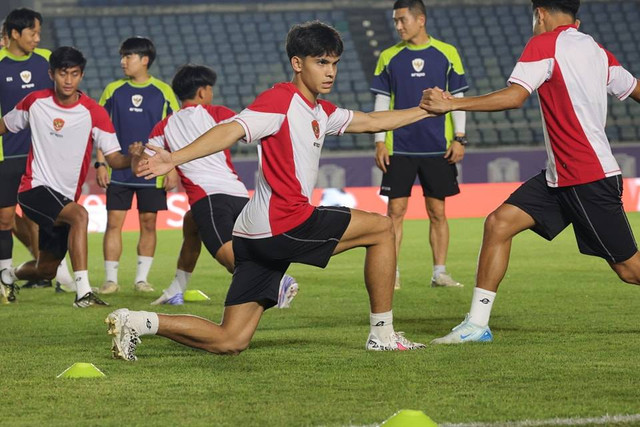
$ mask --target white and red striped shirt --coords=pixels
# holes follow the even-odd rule
[[[246,188],[239,178],[231,161],[230,150],[225,150],[208,156],[190,161],[176,168],[189,198],[190,205],[210,194],[225,194],[240,197],[249,197]],[[191,104],[168,116],[156,125],[149,136],[148,144],[164,148],[170,151],[176,151],[188,145],[200,136],[218,124],[235,116],[233,111],[223,106],[201,105],[195,105]]]
[[[301,224],[310,217],[314,208],[310,203],[312,192],[317,180],[320,155],[325,135],[342,135],[353,118],[353,111],[339,108],[327,101],[320,100],[315,104],[308,101],[292,83],[280,83],[258,96],[254,102],[233,119],[244,127],[246,142],[258,142],[259,168],[255,193],[238,218],[234,227],[234,235],[247,238],[265,238],[283,233]]]
[[[121,150],[112,124],[106,111],[89,97],[80,92],[78,102],[68,106],[62,105],[56,100],[54,89],[45,89],[28,94],[14,109],[5,115],[3,119],[8,130],[15,133],[29,126],[32,134],[32,142],[28,157],[26,169],[18,192],[23,192],[38,186],[46,185],[72,200],[78,199],[90,165],[93,143],[106,155]]]
[[[612,153],[605,131],[607,111],[607,94],[614,95],[621,100],[626,99],[636,87],[637,80],[621,66],[614,56],[593,40],[591,36],[579,32],[575,26],[561,26],[552,31],[541,34],[530,39],[508,81],[520,85],[530,92],[537,90],[541,107],[545,140],[548,156],[546,177],[549,187],[561,187],[582,184],[621,174],[621,170]]]

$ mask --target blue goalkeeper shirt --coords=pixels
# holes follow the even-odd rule
[[[49,50],[36,48],[29,56],[17,57],[11,54],[5,47],[0,52],[0,116],[3,116],[12,110],[25,96],[34,91],[53,87],[53,83],[48,73],[49,67],[48,59],[51,53]],[[29,127],[15,134],[8,133],[0,137],[0,162],[7,158],[26,158],[31,146],[31,133]]]
[[[129,145],[136,142],[146,143],[151,132],[155,125],[173,111],[179,110],[179,105],[175,95],[169,85],[151,76],[148,81],[142,84],[135,84],[128,78],[115,81],[107,85],[98,103],[106,108],[114,125],[123,154],[127,154]],[[151,181],[136,177],[129,168],[111,171],[111,182],[116,184],[140,187],[156,187],[156,181]]]
[[[390,109],[404,109],[418,106],[424,89],[438,87],[455,94],[469,89],[460,57],[455,47],[431,37],[426,45],[415,46],[402,42],[382,52],[378,61],[371,87],[372,93],[385,95],[391,97]],[[438,156],[444,154],[454,135],[451,113],[438,117],[425,119],[387,133],[385,142],[390,154],[414,156]]]

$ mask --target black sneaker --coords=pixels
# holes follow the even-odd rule
[[[25,285],[22,286],[22,288],[29,289],[45,288],[52,287],[52,283],[51,280],[39,279],[41,280],[32,280],[28,281]]]
[[[100,299],[94,292],[89,292],[79,299],[78,300],[77,295],[75,300],[73,306],[79,308],[86,308],[95,305],[99,305],[108,306],[109,304]]]

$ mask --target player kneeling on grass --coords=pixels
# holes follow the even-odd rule
[[[292,82],[277,84],[257,97],[251,105],[227,123],[216,126],[185,147],[172,153],[153,147],[156,155],[139,163],[139,174],[152,178],[166,173],[179,165],[227,149],[240,139],[258,143],[259,170],[255,194],[242,210],[233,229],[234,274],[227,296],[221,325],[198,317],[183,315],[174,316],[123,309],[111,313],[107,319],[113,339],[113,354],[126,360],[135,360],[134,351],[140,335],[157,334],[189,346],[221,354],[237,354],[247,348],[265,310],[276,305],[280,281],[291,263],[301,263],[325,268],[331,256],[356,247],[366,247],[364,276],[370,302],[370,333],[365,347],[370,350],[409,350],[425,347],[395,332],[392,322],[392,304],[396,262],[393,226],[389,217],[342,207],[315,207],[309,203],[317,177],[320,154],[325,135],[340,135],[344,133],[372,133],[395,129],[432,116],[418,107],[405,110],[366,113],[338,108],[317,96],[331,92],[344,45],[337,31],[324,23],[312,22],[293,27],[288,34],[286,48],[294,74]]]
[[[96,304],[107,305],[92,292],[87,272],[87,236],[88,214],[84,207],[77,203],[89,167],[93,143],[104,152],[110,166],[114,168],[125,168],[130,166],[130,158],[122,155],[112,124],[105,110],[77,88],[82,80],[86,60],[80,51],[71,47],[59,47],[50,56],[50,74],[55,87],[30,93],[0,120],[0,135],[8,132],[17,132],[30,126],[32,138],[27,167],[19,188],[18,201],[24,213],[39,226],[40,251],[36,260],[26,262],[16,268],[8,268],[0,271],[1,287],[3,295],[14,290],[16,280],[52,279],[69,249],[77,287],[74,306],[82,308]]]
[[[528,228],[550,241],[572,223],[580,253],[604,258],[622,280],[640,286],[640,254],[623,208],[621,170],[612,152],[605,131],[607,104],[607,93],[623,100],[629,97],[640,103],[640,86],[637,79],[621,66],[613,55],[594,41],[592,37],[579,31],[576,15],[580,5],[580,0],[532,0],[534,37],[529,40],[509,80],[509,87],[487,95],[465,98],[452,98],[437,88],[424,91],[421,106],[435,113],[443,113],[456,110],[477,111],[497,111],[520,107],[534,90],[538,91],[542,111],[546,146],[549,157],[546,170],[524,183],[499,207],[487,217],[477,268],[476,284],[469,314],[464,321],[445,336],[434,340],[434,344],[450,344],[477,341],[492,341],[488,322],[498,287],[506,273],[513,237]]]
[[[173,282],[152,305],[164,304],[175,305],[184,304],[183,295],[200,253],[201,241],[213,257],[232,274],[235,262],[231,241],[234,223],[249,199],[248,191],[238,177],[232,163],[229,149],[175,167],[188,196],[191,209],[184,218],[183,229],[183,241],[178,262],[178,267]],[[172,81],[172,89],[182,103],[182,108],[168,116],[156,125],[149,136],[148,145],[166,148],[170,151],[178,151],[218,124],[234,117],[235,113],[226,107],[212,105],[213,91],[217,76],[213,70],[205,66],[188,64],[180,67]],[[288,307],[299,286],[292,277],[285,274],[281,281],[277,307],[282,308]]]

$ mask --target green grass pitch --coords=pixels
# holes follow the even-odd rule
[[[638,354],[640,346],[640,289],[621,283],[603,260],[580,255],[570,229],[550,244],[528,231],[514,240],[510,267],[495,303],[491,322],[495,343],[443,347],[429,346],[424,351],[400,353],[374,353],[363,350],[368,331],[368,304],[362,276],[364,249],[336,256],[325,270],[295,264],[289,271],[300,282],[300,292],[290,310],[268,310],[249,349],[238,357],[221,357],[190,349],[160,337],[143,337],[135,364],[110,359],[110,342],[103,319],[113,308],[152,309],[148,304],[172,279],[181,236],[178,231],[159,232],[158,252],[149,278],[159,292],[151,296],[135,294],[131,284],[134,275],[136,234],[126,232],[120,274],[121,293],[107,298],[110,308],[73,309],[73,295],[57,295],[50,289],[22,290],[15,305],[0,306],[0,393],[3,402],[0,425],[226,425],[230,426],[369,425],[379,423],[400,409],[420,409],[440,423],[491,422],[640,413]],[[394,298],[394,325],[414,341],[429,342],[460,322],[468,309],[482,229],[482,219],[450,220],[451,236],[448,269],[466,286],[462,289],[433,289],[428,287],[431,264],[426,221],[407,221],[400,263],[403,287]],[[158,308],[163,313],[191,313],[219,321],[230,276],[204,250],[189,287],[202,290],[212,298],[208,302]],[[107,376],[101,379],[56,379],[56,375],[75,362],[94,362]],[[100,234],[90,235],[90,279],[98,286],[103,278]],[[16,243],[16,261],[26,260],[26,252]],[[629,215],[635,230],[640,229],[640,214]]]

